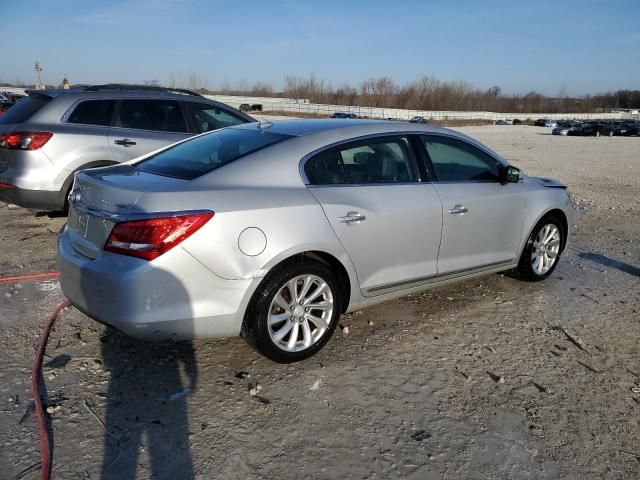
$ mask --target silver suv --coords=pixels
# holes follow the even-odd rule
[[[0,199],[23,207],[44,210],[66,210],[67,196],[72,185],[75,172],[84,169],[110,165],[127,161],[197,134],[224,127],[256,121],[252,117],[229,106],[206,98],[190,90],[111,84],[64,90],[27,91],[28,96],[0,117]]]

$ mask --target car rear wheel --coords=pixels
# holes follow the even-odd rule
[[[328,267],[319,262],[307,259],[297,259],[281,265],[267,275],[254,294],[246,312],[241,333],[244,339],[265,356],[277,362],[288,363],[299,361],[311,356],[321,349],[331,336],[337,324],[341,311],[340,296],[337,289],[338,283],[334,275]]]
[[[548,215],[539,221],[533,230],[522,253],[517,270],[517,275],[520,279],[528,281],[540,281],[546,279],[553,272],[557,265],[561,254],[562,245],[564,245],[564,235],[562,223],[558,218],[552,215]]]

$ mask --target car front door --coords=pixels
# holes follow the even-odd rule
[[[174,100],[138,99],[122,99],[116,106],[116,112],[113,124],[109,129],[109,142],[116,161],[124,162],[184,139],[192,135],[189,131],[179,102]]]
[[[524,189],[522,183],[501,183],[501,163],[487,152],[464,140],[443,135],[428,135],[420,137],[427,163],[435,179],[434,185],[443,205],[443,225],[442,240],[438,258],[438,276],[461,273],[475,269],[496,267],[517,261],[519,247],[523,233],[524,211]]]
[[[435,276],[442,223],[442,205],[432,184],[420,181],[408,138],[400,136],[382,136],[344,144],[324,151],[310,158],[305,164],[304,171],[309,189],[320,203],[332,227],[354,264],[363,296],[373,296],[409,288]]]

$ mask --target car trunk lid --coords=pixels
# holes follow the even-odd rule
[[[108,167],[86,170],[76,174],[74,185],[69,198],[69,217],[67,225],[72,245],[76,251],[87,257],[96,258],[100,253],[114,225],[118,222],[125,221],[133,216],[148,213],[143,209],[137,206],[137,202],[144,193],[155,191],[174,191],[184,187],[185,180],[164,177],[139,171],[130,165],[120,165],[112,167]]]

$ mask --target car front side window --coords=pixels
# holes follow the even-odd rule
[[[122,100],[119,111],[116,126],[127,128],[165,132],[184,133],[188,132],[187,126],[184,117],[177,101],[167,100]]]
[[[496,182],[500,181],[500,172],[498,162],[488,154],[464,141],[448,137],[434,136],[423,136],[421,139],[439,182],[458,182],[473,181]]]

